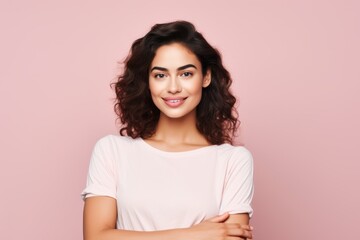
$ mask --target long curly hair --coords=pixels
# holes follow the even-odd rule
[[[232,82],[229,72],[224,68],[219,51],[211,46],[200,33],[196,31],[194,25],[189,22],[183,21],[176,21],[168,23],[154,25],[148,33],[143,37],[138,39],[133,43],[129,54],[124,61],[124,69],[122,74],[118,76],[117,81],[112,84],[116,94],[114,109],[122,125],[120,129],[120,135],[127,135],[133,138],[141,137],[145,139],[151,137],[155,132],[159,118],[160,112],[153,102],[151,96],[149,89],[149,69],[157,49],[161,46],[173,43],[179,43],[186,47],[196,55],[202,66],[202,72],[204,76],[209,68],[211,72],[211,81],[210,85],[202,90],[202,98],[196,109],[197,120],[196,125],[198,129],[211,144],[216,144],[231,143],[235,133],[240,123],[236,110],[234,106],[236,99],[232,94],[229,89]]]

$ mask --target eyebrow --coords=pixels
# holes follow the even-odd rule
[[[182,66],[176,69],[179,71],[179,70],[183,70],[191,67],[197,69],[195,65],[191,64],[187,64],[187,65]],[[152,70],[168,71],[168,69],[166,68],[156,66],[152,68],[150,72],[154,71]]]

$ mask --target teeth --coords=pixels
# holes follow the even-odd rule
[[[169,102],[174,103],[180,102],[180,100],[169,100]]]

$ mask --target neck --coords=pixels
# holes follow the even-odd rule
[[[208,143],[204,136],[199,132],[196,126],[196,111],[183,117],[179,118],[170,118],[160,113],[160,118],[156,130],[155,134],[150,138],[154,140],[166,142],[168,145],[191,144],[195,144],[208,145]]]

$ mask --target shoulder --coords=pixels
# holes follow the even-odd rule
[[[138,140],[127,136],[124,136],[109,134],[97,140],[95,144],[94,150],[112,151],[120,149],[126,149],[129,145],[133,144],[133,143]]]
[[[235,167],[243,167],[247,166],[249,169],[253,168],[253,156],[252,154],[246,147],[242,146],[236,146],[228,144],[223,144],[218,146],[218,157],[219,155],[221,159],[227,163],[228,167],[232,168]]]
[[[237,146],[231,145],[226,143],[218,146],[218,152],[222,155],[226,155],[230,158],[234,158],[251,159],[252,161],[252,155],[251,153],[246,147],[242,146]]]
[[[96,145],[105,145],[122,144],[128,144],[133,142],[137,140],[135,139],[130,138],[132,137],[109,134],[109,135],[104,136],[97,140]]]
[[[118,164],[121,162],[125,162],[128,157],[133,155],[136,151],[137,147],[133,144],[140,139],[132,139],[131,137],[116,135],[107,135],[97,140],[93,149],[92,156],[93,161],[99,161],[108,164]]]

